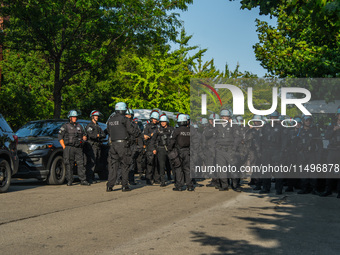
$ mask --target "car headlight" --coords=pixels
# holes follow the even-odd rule
[[[41,150],[49,148],[52,148],[53,145],[51,144],[30,144],[28,147],[29,151]]]

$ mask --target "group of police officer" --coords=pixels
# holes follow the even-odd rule
[[[72,109],[68,114],[69,122],[65,124],[60,128],[58,138],[64,150],[64,159],[66,171],[67,186],[73,186],[73,168],[76,162],[80,185],[88,186],[97,182],[94,171],[100,157],[100,148],[104,137],[109,134],[108,171],[108,181],[106,187],[106,192],[111,192],[116,184],[121,184],[123,192],[132,190],[128,184],[135,185],[134,177],[135,169],[138,169],[141,179],[146,179],[146,185],[160,184],[161,187],[167,186],[167,181],[172,180],[171,171],[175,179],[175,186],[174,191],[183,191],[186,183],[187,191],[194,191],[194,186],[190,177],[190,157],[189,153],[190,143],[190,137],[189,116],[185,114],[179,114],[177,121],[178,128],[175,129],[169,125],[169,119],[165,114],[161,115],[158,111],[152,111],[150,117],[150,122],[144,127],[140,126],[137,118],[134,118],[134,113],[132,109],[128,109],[124,102],[120,102],[115,105],[115,111],[107,120],[107,128],[103,131],[98,123],[98,119],[101,115],[100,111],[94,110],[90,113],[91,121],[85,129],[77,122],[78,112]],[[145,158],[145,177],[143,178],[144,167],[143,162]],[[165,172],[168,174],[166,179]]]
[[[133,110],[127,108],[126,103],[120,102],[115,105],[115,111],[107,120],[107,128],[103,131],[97,123],[101,113],[95,110],[90,113],[91,121],[84,130],[81,125],[77,123],[78,112],[71,110],[68,115],[70,121],[61,127],[59,133],[59,139],[64,151],[67,185],[71,186],[73,182],[73,172],[74,162],[77,162],[77,170],[81,185],[90,185],[97,182],[94,171],[99,159],[102,139],[109,135],[108,172],[107,192],[113,191],[114,186],[121,183],[123,191],[131,191],[129,184],[135,185],[134,174],[137,168],[141,178],[145,180],[147,185],[159,184],[162,188],[172,179],[171,172],[175,180],[173,191],[194,190],[194,181],[190,176],[190,166],[200,165],[211,166],[215,165],[224,166],[229,165],[236,166],[269,165],[292,164],[306,166],[320,162],[323,149],[321,135],[313,123],[312,116],[295,117],[293,122],[297,123],[294,128],[284,128],[279,121],[280,117],[277,111],[270,114],[266,124],[262,116],[257,115],[253,116],[253,125],[245,126],[241,116],[233,117],[231,110],[224,109],[219,114],[211,114],[208,119],[202,118],[200,125],[190,128],[190,116],[185,114],[179,114],[177,118],[177,128],[170,127],[168,118],[165,114],[160,115],[158,111],[152,111],[150,115],[150,122],[143,128],[134,116]],[[325,192],[319,193],[316,178],[291,179],[275,178],[275,186],[276,194],[281,195],[285,184],[287,193],[299,189],[298,194],[304,194],[311,193],[326,196],[331,195],[335,183],[340,197],[340,180],[327,178]],[[328,148],[327,163],[339,164],[340,142],[340,108],[338,108],[334,122],[327,129],[324,137],[330,141]],[[239,173],[226,173],[214,177],[207,186],[226,191],[231,187],[234,191],[241,191],[240,181],[243,176]],[[269,175],[265,176],[254,173],[249,184],[254,185],[253,190],[260,190],[261,194],[270,193],[273,176]],[[219,125],[215,125],[217,120],[222,121]],[[190,136],[192,142],[190,155]],[[84,152],[87,157],[84,161]],[[142,177],[145,169],[145,178]]]
[[[281,125],[282,118],[276,111],[269,115],[269,119],[264,120],[263,116],[253,115],[253,125],[245,126],[241,116],[233,117],[231,110],[224,109],[219,114],[211,114],[208,120],[202,117],[200,126],[196,126],[197,131],[192,131],[192,151],[193,165],[218,166],[234,165],[240,170],[240,166],[252,166],[269,165],[274,166],[291,164],[296,166],[307,167],[318,164],[322,161],[323,145],[320,133],[314,125],[312,116],[294,117],[294,128],[286,128]],[[271,183],[275,181],[276,194],[281,195],[285,184],[287,187],[284,192],[292,192],[298,188],[298,194],[305,194],[310,193],[322,196],[327,196],[331,194],[335,184],[337,184],[338,199],[340,196],[340,180],[332,178],[326,180],[326,187],[323,192],[319,191],[318,179],[307,176],[300,178],[273,178],[272,174],[253,173],[250,184],[254,185],[252,190],[259,190],[260,194],[270,193]],[[327,129],[324,137],[330,141],[326,158],[326,164],[339,164],[340,146],[340,107],[333,122]],[[236,191],[241,191],[240,184],[241,172],[235,172],[220,173],[214,177],[208,187],[214,187],[222,191],[227,191],[230,187]]]

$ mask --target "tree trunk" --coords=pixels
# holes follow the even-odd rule
[[[54,90],[53,94],[54,100],[54,113],[53,118],[55,119],[59,119],[61,115],[61,106],[62,102],[61,97],[61,87],[59,83],[54,83]]]
[[[61,92],[63,86],[63,82],[60,79],[60,64],[59,60],[57,60],[56,59],[55,64],[54,87],[53,95],[54,101],[54,113],[53,118],[55,119],[59,119],[61,115],[61,107],[62,103]]]

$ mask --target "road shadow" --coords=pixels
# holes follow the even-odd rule
[[[246,240],[232,240],[225,237],[221,237],[209,235],[205,232],[191,231],[193,242],[197,242],[204,246],[211,246],[215,247],[216,251],[210,254],[222,255],[227,254],[237,254],[235,255],[242,254],[274,254],[272,249],[258,246],[252,244]],[[209,253],[201,253],[201,255],[206,255]]]
[[[43,186],[47,186],[47,183],[44,181],[39,180],[35,179],[28,179],[12,178],[10,187],[9,188],[7,192],[8,193],[14,192],[31,189],[37,188]]]
[[[213,246],[216,250],[213,254],[305,254],[336,255],[340,254],[340,242],[338,241],[340,232],[340,219],[338,215],[340,211],[340,200],[333,197],[320,197],[312,194],[300,195],[293,193],[288,193],[278,196],[273,193],[262,195],[254,192],[251,187],[247,187],[242,191],[248,193],[250,197],[270,199],[266,206],[259,202],[259,206],[239,208],[248,212],[250,216],[230,216],[239,221],[246,222],[247,232],[251,233],[252,240],[248,240],[246,237],[242,240],[230,239],[224,236],[215,236],[211,234],[212,233],[192,231],[192,241],[200,243],[203,246]],[[244,231],[233,224],[235,233]],[[228,218],[224,218],[227,222],[218,222],[220,226],[225,223],[228,227]],[[228,208],[226,208],[226,215],[228,215]]]

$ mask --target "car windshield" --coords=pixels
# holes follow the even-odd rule
[[[52,136],[57,137],[60,127],[66,122],[58,122],[52,121],[54,122],[47,121],[43,121],[45,122],[31,122],[26,124],[17,131],[16,134],[19,137],[27,137],[31,136],[35,137],[42,136]]]
[[[0,129],[4,132],[8,132],[12,133],[13,132],[11,128],[6,121],[2,115],[0,113]]]

